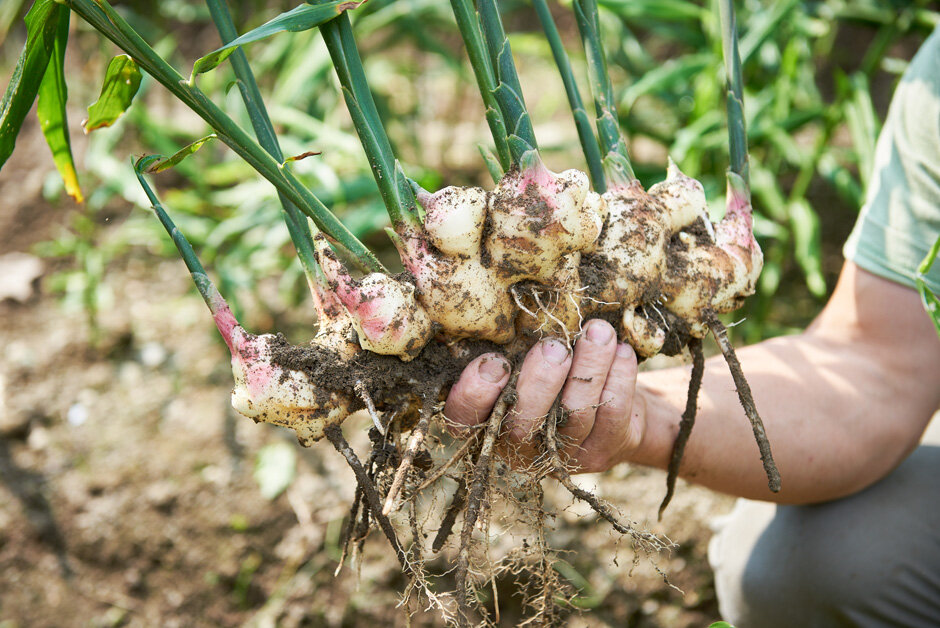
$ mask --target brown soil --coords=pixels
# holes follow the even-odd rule
[[[396,608],[405,580],[384,539],[374,534],[366,541],[362,562],[333,576],[339,554],[338,540],[356,485],[345,461],[325,442],[298,452],[298,476],[286,493],[271,501],[262,497],[252,476],[255,454],[265,444],[282,440],[295,444],[292,432],[235,416],[228,403],[231,379],[226,353],[180,262],[156,260],[139,251],[110,265],[105,282],[115,295],[114,307],[100,316],[104,339],[93,349],[82,312],[68,312],[44,289],[26,304],[0,303],[0,526],[0,626],[213,625],[265,624],[331,626],[406,625],[404,610]],[[701,627],[718,617],[706,558],[707,518],[728,508],[731,500],[681,483],[662,524],[653,523],[664,488],[664,474],[625,466],[603,476],[579,476],[574,481],[597,492],[640,524],[679,543],[677,550],[657,562],[684,595],[664,585],[659,573],[644,560],[632,569],[633,552],[596,514],[551,481],[546,481],[546,508],[560,513],[548,523],[548,544],[565,550],[561,576],[581,589],[582,614],[564,614],[564,623],[575,626]],[[31,151],[20,148],[0,175],[0,190],[27,190],[0,203],[0,251],[26,250],[39,239],[56,234],[67,213],[40,200],[39,186],[16,185],[37,175]],[[525,585],[508,577],[496,581],[504,624],[521,617],[517,593]],[[361,457],[368,447],[368,418],[359,414],[345,422],[344,432]],[[508,535],[498,538],[491,551],[497,556],[523,545],[524,539]],[[446,552],[428,563],[434,572],[445,572],[457,557]],[[387,364],[386,385],[392,386],[408,366]],[[418,613],[416,625],[440,625],[436,615]],[[20,140],[27,147],[42,147],[29,134]]]

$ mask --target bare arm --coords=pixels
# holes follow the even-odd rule
[[[730,374],[719,358],[707,361],[698,419],[683,461],[682,475],[695,482],[736,495],[785,502],[806,503],[832,499],[858,491],[887,474],[915,447],[927,423],[940,403],[940,343],[915,291],[875,276],[847,262],[831,300],[816,321],[801,335],[775,339],[742,349],[738,353],[763,418],[784,485],[780,493],[773,496],[767,488],[749,426],[738,403]],[[641,375],[638,388],[646,403],[646,432],[632,460],[665,468],[681,414],[688,369],[673,369]]]
[[[731,377],[720,357],[706,364],[698,418],[679,473],[690,480],[730,494],[791,503],[810,503],[836,498],[864,488],[892,470],[916,445],[933,412],[940,406],[940,342],[914,290],[874,276],[847,262],[833,296],[818,319],[801,335],[775,339],[742,349],[738,353],[763,418],[783,481],[781,493],[772,494],[768,489],[750,427],[739,404]],[[518,385],[520,413],[513,417],[510,439],[521,442],[537,422],[539,412],[547,410],[558,391],[564,389],[563,401],[570,409],[603,403],[598,409],[579,412],[569,434],[575,440],[568,452],[584,471],[603,470],[625,460],[665,469],[685,401],[689,368],[680,368],[642,374],[636,384],[635,359],[624,350],[580,341],[573,355],[554,365],[542,359],[540,345],[529,354]],[[505,379],[484,383],[472,364],[451,393],[445,413],[457,422],[472,423],[485,417]]]

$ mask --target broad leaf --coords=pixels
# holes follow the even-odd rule
[[[139,88],[142,76],[137,64],[129,55],[118,55],[112,59],[109,64],[98,100],[88,108],[88,118],[84,123],[85,132],[89,133],[100,128],[110,126],[124,113],[131,104]]]
[[[142,160],[138,161],[139,172],[158,173],[175,166],[188,156],[196,152],[206,143],[210,140],[217,138],[217,134],[210,134],[191,143],[178,151],[171,156],[167,157],[153,156],[147,161]]]
[[[54,48],[60,16],[69,12],[66,8],[57,4],[51,0],[37,0],[25,17],[27,28],[27,40],[0,105],[0,168],[4,164],[12,153],[18,133],[37,96],[40,85]]]
[[[69,11],[61,6],[62,14],[58,21],[58,30],[52,55],[39,88],[37,113],[42,131],[53,156],[54,162],[64,182],[66,192],[78,202],[82,202],[83,198],[74,164],[70,141],[66,111],[67,89],[64,71],[64,60],[69,30]]]
[[[329,2],[314,5],[304,4],[279,15],[257,28],[246,33],[196,61],[193,68],[192,76],[207,72],[215,68],[236,50],[239,46],[259,40],[280,32],[298,32],[314,28],[336,17],[344,11],[358,7],[365,0],[334,0]]]

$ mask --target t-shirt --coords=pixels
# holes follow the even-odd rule
[[[865,202],[857,222],[844,248],[845,257],[867,271],[884,278],[913,287],[918,267],[940,235],[940,28],[938,26],[919,50],[900,81],[889,109],[888,116],[877,143],[873,173]],[[935,293],[940,291],[940,260],[937,260],[926,279],[928,285]]]

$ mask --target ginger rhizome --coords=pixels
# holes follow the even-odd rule
[[[513,356],[527,350],[538,337],[557,336],[573,342],[585,320],[598,315],[616,321],[620,338],[630,343],[641,357],[681,351],[691,338],[702,338],[708,331],[707,314],[733,311],[752,292],[763,261],[752,231],[751,208],[745,187],[730,173],[726,216],[715,225],[709,219],[703,186],[670,164],[667,179],[645,191],[636,179],[600,195],[590,189],[587,175],[575,169],[553,174],[534,155],[525,167],[508,172],[492,191],[471,187],[447,187],[433,194],[421,190],[417,196],[425,211],[423,222],[402,222],[393,234],[406,272],[394,276],[377,272],[355,278],[321,235],[316,236],[316,252],[324,277],[311,282],[319,315],[320,332],[310,343],[317,356],[326,357],[339,369],[363,352],[398,358],[402,363],[414,360],[429,343],[448,345],[454,356],[461,356],[461,341],[489,341]],[[252,336],[236,325],[228,335],[236,381],[232,405],[248,417],[294,428],[304,445],[321,437],[325,426],[336,423],[363,404],[351,389],[331,389],[329,381],[315,381],[296,365],[278,364],[270,347],[273,336]]]

